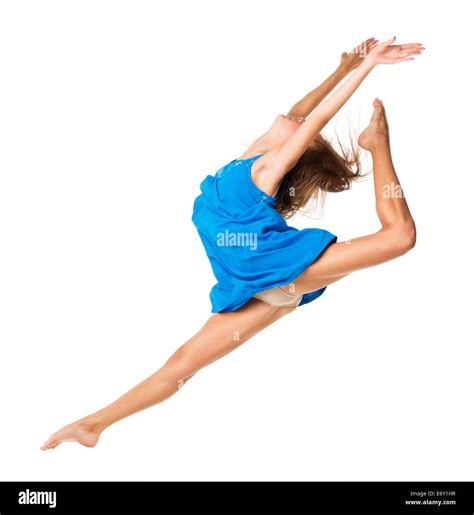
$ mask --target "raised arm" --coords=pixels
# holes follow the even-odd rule
[[[286,173],[293,168],[301,156],[328,122],[341,108],[377,64],[392,64],[415,59],[413,55],[420,54],[423,47],[417,43],[402,45],[393,45],[395,37],[374,46],[367,56],[347,80],[333,92],[331,96],[316,107],[310,117],[279,147],[272,152],[271,161],[268,165],[271,169],[271,174],[275,180],[283,178]]]
[[[347,75],[361,64],[365,56],[378,41],[374,38],[369,38],[349,52],[343,52],[341,55],[340,64],[333,73],[317,87],[311,91],[306,95],[292,107],[286,116],[291,119],[297,120],[301,118],[306,118]]]

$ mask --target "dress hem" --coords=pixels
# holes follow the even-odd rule
[[[296,272],[287,279],[270,284],[267,289],[286,285],[297,279],[322,253],[330,244],[337,242],[337,236],[327,231],[327,240],[322,244],[318,241],[318,246],[315,253],[311,253],[309,262],[304,261],[303,265],[298,268]],[[255,294],[265,290],[259,289],[252,289],[236,306],[229,309],[229,303],[219,308],[212,306],[211,313],[233,312],[240,308],[253,298]],[[323,294],[327,287],[328,286],[303,294],[303,298],[297,307],[307,304],[311,302]]]

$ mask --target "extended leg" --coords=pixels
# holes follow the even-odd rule
[[[65,427],[50,437],[41,448],[43,450],[55,447],[65,441],[76,441],[91,448],[96,444],[102,431],[117,421],[154,405],[170,397],[190,378],[199,370],[235,349],[254,335],[289,312],[295,309],[294,307],[275,307],[252,298],[246,305],[234,312],[213,314],[197,334],[180,347],[176,351],[160,369],[114,402],[106,407]]]

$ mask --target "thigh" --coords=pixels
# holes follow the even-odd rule
[[[400,237],[395,229],[382,229],[376,233],[329,245],[323,252],[291,285],[297,294],[306,293],[328,286],[355,271],[374,266],[385,262],[401,255],[404,251],[403,247],[399,247]]]
[[[260,331],[295,309],[294,307],[275,307],[253,298],[241,308],[232,312],[213,314],[199,331],[180,348],[192,363],[192,367],[196,371],[211,363],[235,349]]]

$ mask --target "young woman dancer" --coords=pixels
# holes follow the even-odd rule
[[[359,146],[371,153],[373,161],[376,212],[381,226],[377,232],[342,242],[326,230],[313,228],[300,231],[287,225],[285,220],[320,192],[345,190],[360,175],[357,157],[336,153],[320,132],[350,97],[375,66],[411,60],[424,49],[421,44],[394,45],[395,37],[381,43],[371,38],[349,53],[342,54],[340,65],[332,75],[295,105],[286,116],[278,115],[269,130],[253,142],[243,155],[227,164],[201,183],[202,194],[197,197],[194,205],[193,218],[218,281],[211,291],[212,315],[199,331],[179,348],[160,369],[111,404],[59,430],[44,443],[42,450],[51,449],[66,441],[75,441],[87,447],[95,446],[101,433],[113,423],[165,400],[175,393],[198,371],[225,355],[280,318],[321,295],[327,286],[355,271],[380,264],[404,254],[415,245],[415,225],[403,195],[386,195],[387,190],[400,192],[400,184],[392,162],[388,126],[382,102],[376,98],[370,123],[358,138]],[[354,73],[326,99],[328,95],[349,72]]]

